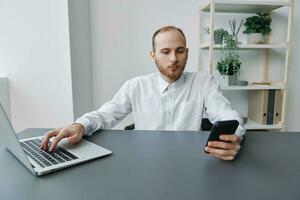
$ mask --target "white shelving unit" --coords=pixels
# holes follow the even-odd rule
[[[284,66],[283,82],[273,83],[270,85],[259,85],[237,86],[228,86],[222,87],[223,90],[228,91],[253,91],[268,90],[266,91],[275,90],[282,90],[281,119],[277,124],[263,124],[257,123],[248,118],[245,128],[249,130],[254,129],[269,129],[267,130],[275,129],[284,130],[285,128],[287,100],[288,96],[288,74],[290,59],[290,53],[291,47],[290,43],[293,13],[294,7],[294,0],[278,1],[253,1],[213,0],[209,0],[200,6],[199,12],[200,26],[199,45],[199,49],[208,51],[208,71],[213,74],[214,64],[214,51],[217,51],[221,49],[221,45],[214,44],[213,35],[217,21],[215,16],[220,13],[225,13],[244,14],[267,13],[271,14],[275,10],[284,7],[288,7],[288,12],[287,37],[285,41],[281,41],[277,43],[263,44],[239,44],[237,47],[238,50],[251,50],[255,51],[258,50],[263,51],[262,76],[264,78],[260,81],[269,82],[268,72],[269,58],[269,51],[274,50],[281,50],[285,51],[285,57]],[[209,41],[203,41],[203,13],[209,13]]]
[[[253,13],[270,12],[276,9],[280,8],[284,6],[289,6],[291,5],[290,1],[281,1],[283,2],[275,1],[256,1],[258,0],[250,1],[240,1],[220,0],[209,0],[199,8],[203,11],[208,12],[212,11],[222,13]]]
[[[221,89],[226,90],[285,90],[285,87],[283,83],[275,83],[271,85],[255,85],[239,86],[221,86]]]
[[[251,130],[264,129],[271,130],[278,129],[276,130],[281,129],[283,128],[283,127],[281,123],[273,125],[263,125],[255,122],[250,119],[248,119],[245,125],[245,127],[247,130]]]
[[[254,44],[243,44],[237,45],[237,49],[240,50],[247,50],[264,49],[286,49],[288,48],[288,44],[284,43],[279,43],[281,44],[258,44],[260,45]],[[202,43],[199,45],[201,49],[208,49],[210,45],[210,43],[208,42],[204,43]],[[221,45],[219,44],[213,44],[212,48],[219,50],[217,49],[221,49]]]

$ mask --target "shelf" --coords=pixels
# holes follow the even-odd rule
[[[240,50],[249,50],[266,49],[287,49],[288,47],[287,43],[280,43],[276,44],[241,44],[237,45],[237,49]],[[210,43],[208,42],[204,43],[201,43],[199,48],[202,49],[208,50],[210,45]],[[221,45],[219,44],[213,44],[212,47],[217,50],[221,49]]]
[[[209,73],[216,76],[221,88],[226,95],[231,95],[233,99],[238,99],[233,103],[238,103],[242,106],[248,106],[248,120],[244,127],[248,130],[278,130],[283,129],[286,122],[287,109],[285,109],[287,105],[287,95],[288,89],[286,85],[288,84],[288,68],[290,64],[290,40],[293,24],[294,0],[209,0],[205,0],[203,4],[199,7],[199,35],[200,45],[198,42],[198,48],[201,53],[208,53],[207,63],[203,62],[208,68]],[[228,86],[228,80],[215,74],[215,59],[220,57],[223,50],[227,51],[219,44],[215,44],[213,37],[213,33],[216,25],[223,25],[224,19],[229,15],[235,16],[237,14],[241,17],[247,17],[259,13],[268,13],[272,15],[273,10],[280,11],[284,11],[288,13],[280,18],[274,18],[274,22],[283,27],[287,27],[283,31],[287,33],[287,40],[282,40],[276,41],[270,40],[269,44],[246,44],[246,41],[241,40],[242,44],[238,44],[234,50],[238,53],[242,53],[244,58],[248,53],[252,55],[254,50],[260,56],[255,64],[259,67],[253,69],[251,78],[255,78],[255,73],[261,74],[262,79],[268,84],[250,84],[247,86]],[[274,120],[277,124],[273,124],[269,125],[257,123],[252,120],[257,118],[263,110],[265,114],[274,109],[277,113],[281,112],[280,121],[278,124],[278,117]],[[283,65],[283,61],[285,62],[283,71],[271,71],[274,62],[279,62]],[[272,74],[281,75],[277,73],[283,74],[279,80],[271,80],[267,77]],[[209,21],[208,30],[210,30],[210,35],[204,34],[203,25],[207,25]],[[285,59],[283,56],[277,57],[272,54],[278,51],[285,54]],[[254,82],[250,78],[246,73],[245,80],[249,78],[249,82]],[[222,28],[229,30],[229,24]],[[202,65],[201,58],[199,53],[199,64]],[[249,57],[249,62],[256,58]],[[237,96],[232,94],[238,92]],[[222,18],[221,23],[217,22]],[[243,114],[246,107],[243,107]],[[240,95],[243,99],[239,100]],[[256,72],[261,69],[262,72]],[[286,21],[281,19],[288,19]],[[272,90],[275,90],[274,94]],[[203,52],[203,50],[208,52]]]
[[[240,86],[221,86],[221,89],[224,90],[273,90],[271,89],[279,90],[283,90],[285,89],[285,85],[282,83],[275,83],[271,85],[256,85]]]
[[[282,125],[281,124],[267,125],[260,124],[255,122],[248,118],[247,123],[246,121],[245,127],[247,130],[262,129],[282,129]]]
[[[266,2],[260,1],[242,1],[222,0],[215,0],[215,12],[224,13],[252,13],[269,12],[276,9],[286,6],[290,6],[290,5],[289,1],[280,2],[276,1],[264,1]],[[211,2],[210,0],[203,4],[203,6],[199,9],[206,12],[210,12],[210,8]]]

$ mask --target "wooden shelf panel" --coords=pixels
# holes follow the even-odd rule
[[[280,2],[276,1],[242,1],[222,0],[215,0],[215,12],[224,13],[252,13],[269,12],[276,9],[286,6],[290,6],[290,5],[289,1]],[[210,7],[211,1],[209,0],[201,7],[201,10],[206,12],[210,12]]]
[[[248,118],[248,119],[245,125],[246,130],[262,129],[269,129],[267,130],[274,129],[282,129],[282,125],[281,124],[267,125],[260,124],[255,122]]]
[[[241,44],[237,45],[237,49],[240,50],[249,50],[266,49],[286,49],[288,48],[288,44],[286,43],[279,43],[277,44]],[[200,49],[203,49],[208,50],[210,45],[210,43],[208,42],[204,43],[201,43],[199,46]],[[219,50],[221,49],[221,45],[219,44],[213,44],[212,47],[217,50]]]
[[[221,86],[221,89],[224,90],[270,90],[274,89],[279,90],[283,90],[285,89],[285,85],[282,83],[275,83],[271,85],[256,85],[240,86]]]

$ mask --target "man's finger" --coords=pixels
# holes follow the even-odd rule
[[[223,134],[224,135],[220,135],[219,139],[220,137],[220,141],[221,140],[229,142],[234,142],[232,143],[240,142],[240,137],[234,134],[229,135]]]
[[[223,160],[232,160],[236,157],[234,156],[221,156],[216,154],[210,153],[209,155],[216,157]]]
[[[52,140],[52,143],[49,150],[50,152],[54,150],[56,147],[59,141],[63,139],[64,138],[69,136],[69,133],[63,129],[64,130],[61,130],[59,134]]]
[[[59,132],[56,128],[55,130],[52,130],[46,133],[42,139],[42,141],[40,147],[44,150],[46,151],[48,148],[49,139],[57,135]]]
[[[205,150],[206,152],[207,150],[207,153],[211,156],[213,156],[220,159],[225,160],[232,160],[236,157],[233,155],[227,156],[223,156],[212,152],[208,152],[211,150],[207,148],[209,148],[210,147],[206,147]]]
[[[237,150],[228,150],[222,149],[212,148],[207,146],[206,148],[205,146],[205,150],[209,153],[218,155],[223,157],[224,156],[235,156],[237,154]]]
[[[220,141],[210,141],[208,144],[209,147],[212,147],[222,149],[228,149],[226,150],[234,149],[238,149],[238,144],[226,142]]]

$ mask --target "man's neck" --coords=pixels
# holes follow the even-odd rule
[[[183,73],[176,79],[171,79],[165,76],[161,73],[159,71],[159,74],[163,80],[164,79],[167,83],[171,84],[178,80],[182,75]]]

